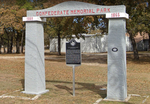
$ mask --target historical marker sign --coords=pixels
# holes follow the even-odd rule
[[[77,66],[81,65],[81,56],[80,43],[79,42],[75,42],[77,41],[73,39],[71,40],[69,41],[71,42],[67,42],[66,45],[66,64],[70,66],[74,65]]]
[[[79,42],[75,42],[77,41],[73,39],[71,40],[70,41],[66,43],[66,63],[68,66],[72,66],[73,70],[73,96],[75,96],[75,66],[80,66],[81,64],[81,56],[80,43]]]

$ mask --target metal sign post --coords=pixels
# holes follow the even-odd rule
[[[73,96],[75,96],[75,65],[72,66],[73,70]]]
[[[71,41],[70,39],[70,41],[66,43],[66,65],[71,66],[73,70],[73,96],[75,96],[75,68],[76,66],[80,66],[81,64],[81,56],[80,43],[75,41],[73,38]]]

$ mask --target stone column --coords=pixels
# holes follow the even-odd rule
[[[48,90],[45,89],[45,69],[44,52],[44,36],[43,23],[39,21],[27,21],[26,24],[26,31],[25,48],[25,87],[23,93],[30,94],[42,94],[47,92]],[[28,18],[27,16],[26,18]]]
[[[107,59],[108,67],[108,72],[107,93],[107,98],[105,99],[116,100],[120,100],[122,101],[126,99],[127,97],[127,90],[126,73],[126,42],[125,38],[126,28],[126,19],[120,18],[111,18],[109,19],[109,23],[108,44],[108,55]]]

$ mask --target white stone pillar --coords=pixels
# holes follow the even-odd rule
[[[124,101],[127,97],[127,89],[126,72],[126,41],[125,37],[126,29],[126,19],[121,17],[114,18],[113,16],[113,18],[109,18],[109,23],[108,30],[109,28],[108,39],[108,54],[107,58],[108,68],[108,74],[107,79],[108,77],[107,86],[107,98],[105,99],[112,100],[119,100]],[[106,17],[108,18],[107,15]],[[119,15],[120,17],[120,14]]]
[[[32,19],[34,20],[27,19],[26,26],[26,31],[25,48],[25,87],[23,93],[30,94],[42,94],[47,92],[48,90],[44,89],[46,88],[45,83],[45,69],[44,52],[44,35],[43,22],[39,21],[37,20],[39,19]],[[28,18],[30,17],[25,17]],[[29,20],[31,21],[28,21]]]

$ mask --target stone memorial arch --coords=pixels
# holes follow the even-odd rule
[[[107,95],[106,99],[119,100],[124,100],[127,98],[127,94],[126,73],[126,48],[125,39],[126,23],[126,19],[128,19],[128,15],[126,12],[126,8],[124,5],[112,6],[104,6],[91,4],[82,2],[72,1],[67,1],[69,2],[64,2],[50,8],[39,10],[31,10],[27,11],[27,17],[23,17],[23,21],[27,22],[26,23],[26,37],[25,44],[26,42],[25,49],[25,88],[23,92],[29,94],[42,94],[47,92],[45,84],[45,72],[44,51],[44,35],[43,22],[45,22],[47,17],[62,17],[73,16],[104,15],[108,18],[109,22],[108,45],[108,58],[107,56],[108,64],[108,74],[107,91]]]

